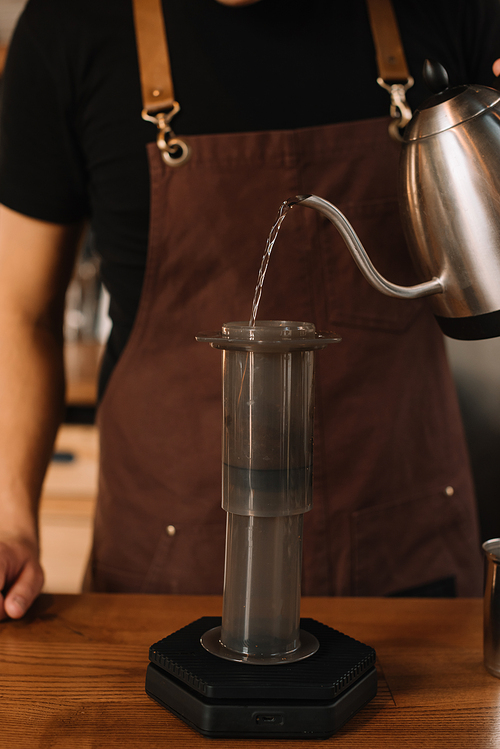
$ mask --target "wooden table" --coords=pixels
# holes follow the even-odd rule
[[[202,615],[221,615],[220,597],[154,596],[92,594],[88,595],[42,595],[26,619],[0,623],[0,746],[11,749],[160,748],[179,749],[205,746],[266,748],[328,746],[338,749],[447,748],[488,749],[500,746],[500,681],[486,672],[482,664],[482,601],[474,599],[436,600],[409,599],[314,598],[303,600],[302,615],[318,619],[376,648],[378,658],[379,688],[377,697],[328,741],[216,740],[202,737],[144,695],[144,679],[149,645]]]
[[[3,74],[7,55],[8,48],[6,44],[0,44],[0,78]]]
[[[64,354],[66,377],[66,404],[71,405],[78,405],[95,406],[97,399],[98,375],[104,346],[96,342],[87,342],[77,341],[75,342],[66,342],[64,348]]]

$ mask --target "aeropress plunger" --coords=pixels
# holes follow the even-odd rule
[[[202,734],[218,738],[327,738],[376,694],[375,650],[311,619],[300,619],[303,517],[312,507],[312,464],[314,377],[314,351],[340,339],[334,335],[318,333],[310,322],[266,321],[251,325],[239,322],[225,324],[219,333],[198,335],[196,339],[223,350],[223,376],[222,505],[227,514],[225,572],[222,618],[204,617],[151,646],[145,689],[150,696]]]

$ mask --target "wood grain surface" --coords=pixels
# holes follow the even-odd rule
[[[376,648],[379,683],[378,696],[328,741],[256,740],[218,740],[203,738],[146,696],[144,686],[149,645],[202,615],[221,615],[220,597],[157,596],[88,594],[84,595],[42,595],[25,619],[0,623],[0,746],[12,749],[79,749],[164,747],[175,748],[211,746],[268,749],[283,746],[297,747],[330,746],[339,749],[390,749],[394,748],[417,749],[486,749],[500,747],[500,681],[487,673],[482,664],[482,601],[474,599],[437,600],[427,599],[370,599],[314,598],[302,600],[302,616],[311,616]]]
[[[66,404],[71,405],[80,405],[95,406],[97,398],[98,374],[104,346],[96,342],[88,342],[76,341],[65,343],[64,352],[66,379]]]
[[[5,65],[7,54],[8,48],[6,44],[0,44],[0,77],[2,76]]]

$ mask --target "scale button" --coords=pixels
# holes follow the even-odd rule
[[[176,535],[176,529],[174,525],[168,525],[166,528],[166,532],[168,536],[172,537]]]
[[[445,494],[449,497],[453,496],[455,492],[454,488],[451,486],[447,486],[445,489]]]

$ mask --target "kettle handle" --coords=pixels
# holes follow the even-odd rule
[[[431,280],[411,286],[403,286],[392,283],[385,278],[377,271],[349,221],[333,204],[315,195],[299,195],[287,202],[291,204],[303,205],[317,210],[332,222],[341,235],[359,269],[365,278],[375,289],[388,296],[406,299],[413,299],[432,295],[443,292],[444,288],[442,281],[436,277]]]

